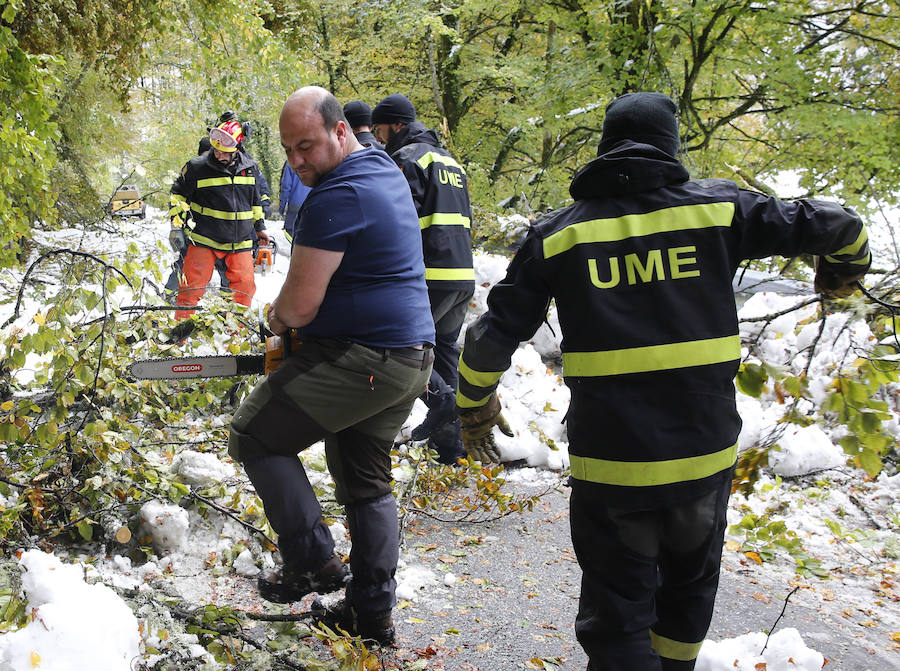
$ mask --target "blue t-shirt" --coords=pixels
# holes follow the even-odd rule
[[[435,333],[424,275],[425,271],[419,222],[406,179],[386,153],[369,148],[349,154],[333,171],[323,176],[308,195],[301,211],[294,244],[343,253],[343,260],[332,277],[316,317],[301,330],[301,337],[323,337],[343,339],[371,346],[394,348],[434,343]]]

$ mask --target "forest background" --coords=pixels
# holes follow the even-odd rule
[[[568,184],[576,169],[595,155],[605,104],[617,95],[633,90],[659,90],[679,102],[684,161],[694,177],[730,177],[764,191],[780,171],[795,171],[808,195],[834,197],[867,213],[895,203],[900,192],[900,57],[900,4],[895,0],[801,0],[789,3],[742,0],[449,0],[336,0],[327,4],[292,0],[2,0],[0,18],[0,208],[0,259],[8,263],[33,229],[99,221],[112,190],[121,183],[137,184],[152,205],[165,207],[172,177],[195,152],[199,136],[228,108],[256,129],[248,146],[276,191],[282,160],[276,121],[283,100],[299,86],[318,83],[344,102],[359,98],[373,105],[388,93],[405,93],[415,104],[421,121],[434,129],[466,168],[476,212],[476,237],[490,237],[490,214],[507,207],[528,216],[566,204]]]

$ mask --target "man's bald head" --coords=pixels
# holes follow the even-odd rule
[[[354,136],[344,115],[342,107],[335,97],[325,89],[317,86],[307,86],[294,91],[284,103],[279,119],[282,144],[289,164],[306,186],[314,186],[322,177],[340,164],[347,155],[362,148]]]

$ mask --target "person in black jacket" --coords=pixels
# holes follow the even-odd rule
[[[544,319],[551,297],[556,303],[562,335],[563,376],[572,393],[567,416],[571,475],[570,523],[574,549],[583,573],[576,633],[594,671],[684,671],[692,669],[711,620],[718,579],[727,508],[741,422],[736,405],[733,381],[742,353],[731,279],[742,261],[776,255],[817,254],[815,288],[828,296],[847,296],[871,265],[865,227],[855,212],[830,202],[806,199],[789,202],[746,190],[725,179],[692,180],[677,159],[679,140],[675,103],[664,94],[643,92],[623,95],[608,104],[597,158],[578,171],[569,189],[575,203],[546,216],[533,226],[508,268],[506,278],[490,290],[487,311],[467,329],[460,365],[458,408],[467,450],[484,461],[497,461],[500,456],[491,428],[505,425],[495,387],[520,342],[530,339]]]
[[[346,103],[343,107],[344,114],[348,122],[351,126],[352,131],[359,142],[365,146],[371,146],[383,151],[385,149],[384,145],[377,141],[372,132],[372,112],[370,106],[363,101],[357,100]]]
[[[428,410],[425,420],[411,432],[414,440],[429,439],[429,446],[437,451],[439,461],[451,464],[464,455],[459,423],[455,416],[455,398],[459,352],[457,341],[474,288],[474,272],[471,245],[471,208],[465,171],[446,149],[441,146],[436,133],[417,121],[414,105],[402,94],[394,94],[382,99],[371,113],[376,138],[385,145],[385,150],[402,170],[409,184],[420,221],[430,303],[436,330],[435,363],[428,390],[423,398]]]
[[[182,229],[187,240],[187,247],[179,287],[175,317],[180,320],[191,316],[192,310],[204,293],[217,259],[224,260],[230,289],[237,303],[248,307],[255,292],[254,269],[251,250],[256,239],[268,244],[259,192],[257,188],[253,161],[237,150],[243,135],[240,125],[234,120],[219,125],[210,131],[211,150],[194,158],[185,164],[172,186],[170,195],[172,230]]]

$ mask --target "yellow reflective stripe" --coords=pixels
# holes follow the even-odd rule
[[[286,230],[285,229],[284,234],[287,240],[292,243],[293,241],[293,236]]]
[[[844,263],[854,265],[866,265],[870,262],[871,256],[868,252],[863,258],[856,260],[851,260],[839,259],[829,255],[826,255],[824,258],[831,263],[840,264]]]
[[[256,178],[251,175],[249,176],[219,177],[201,179],[197,181],[197,188],[202,188],[220,186],[235,184],[239,184],[256,185]]]
[[[715,453],[670,460],[646,462],[631,462],[610,460],[570,455],[570,469],[573,478],[584,481],[609,485],[636,487],[656,486],[697,480],[714,475],[734,465],[737,455],[737,443],[731,446]]]
[[[440,280],[444,281],[461,280],[475,280],[475,275],[474,268],[425,268],[425,280]]]
[[[651,628],[650,633],[651,645],[656,652],[662,657],[669,659],[688,662],[697,659],[703,642],[693,643],[689,643],[681,642],[658,635]]]
[[[586,377],[616,375],[665,370],[713,364],[736,360],[740,358],[740,335],[732,335],[719,338],[614,350],[587,352],[563,352],[563,368],[565,376]]]
[[[459,375],[469,383],[477,387],[491,387],[497,383],[502,376],[503,371],[496,372],[492,371],[476,371],[469,366],[460,358],[458,369]]]
[[[469,218],[459,213],[436,213],[419,218],[420,228],[423,229],[433,226],[462,226],[466,228],[471,228],[471,222]]]
[[[483,406],[488,402],[493,392],[489,393],[488,395],[480,399],[471,399],[465,396],[462,392],[457,390],[456,405],[462,408],[471,408]]]
[[[832,253],[831,256],[846,255],[853,255],[857,253],[868,240],[866,228],[863,226],[856,240],[852,243]]]
[[[465,174],[464,168],[451,157],[434,152],[428,152],[418,159],[417,163],[423,170],[433,163],[440,163],[446,166],[456,168]]]
[[[262,206],[253,206],[252,213],[254,220],[264,219],[264,211]]]
[[[620,241],[629,238],[676,231],[730,226],[734,215],[734,204],[730,202],[716,202],[718,203],[698,204],[668,208],[644,214],[632,214],[614,218],[589,220],[568,226],[544,239],[543,243],[544,257],[548,258],[569,250],[579,244]]]
[[[188,238],[194,242],[212,248],[227,251],[236,250],[251,249],[253,244],[251,240],[240,241],[233,244],[219,242],[205,236],[200,235],[189,229],[186,233]]]
[[[255,217],[253,211],[248,211],[230,212],[217,210],[198,205],[195,203],[191,203],[191,210],[196,213],[214,218],[232,221],[237,220],[254,220],[262,217]]]
[[[209,178],[201,179],[197,181],[197,188],[213,187],[216,186],[229,185],[232,183],[230,177],[217,177],[213,178]]]

